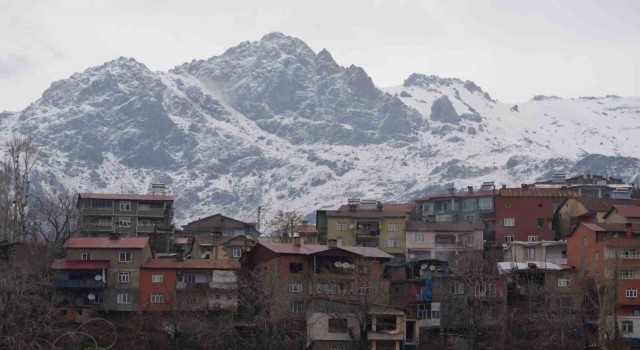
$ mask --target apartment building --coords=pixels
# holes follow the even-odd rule
[[[483,232],[485,227],[482,221],[456,222],[434,222],[408,221],[406,225],[406,253],[407,261],[413,261],[427,259],[435,259],[448,262],[453,263],[458,254],[464,251],[474,250],[478,251],[483,249]]]
[[[556,211],[557,220],[554,224],[554,229],[560,238],[566,237],[574,226],[579,222],[605,222],[604,216],[612,209],[614,205],[627,205],[636,206],[640,205],[640,200],[632,199],[595,198],[580,197],[575,198],[568,198]]]
[[[504,261],[513,262],[526,262],[539,261],[554,264],[560,266],[567,266],[567,241],[535,241],[531,242],[525,241],[515,241],[508,244],[504,249]]]
[[[218,213],[207,217],[190,222],[182,227],[185,235],[198,235],[216,233],[220,236],[225,237],[246,236],[257,237],[261,234],[256,229],[256,224],[244,222]]]

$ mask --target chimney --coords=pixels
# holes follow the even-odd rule
[[[328,239],[328,247],[331,248],[336,248],[337,246],[337,240],[335,239]]]
[[[507,185],[506,184],[502,184],[502,189],[506,189],[507,187]]]
[[[467,187],[468,193],[473,193],[473,186],[469,186]]]
[[[297,247],[300,247],[301,245],[301,238],[299,236],[295,236],[294,238],[293,236],[293,245]]]
[[[627,223],[625,224],[626,232],[626,238],[630,239],[633,238],[632,225],[632,223]]]
[[[380,212],[382,212],[383,206],[383,205],[379,200],[376,205],[377,210]]]
[[[449,194],[453,195],[455,192],[455,188],[451,187],[453,188],[449,188],[448,190]]]

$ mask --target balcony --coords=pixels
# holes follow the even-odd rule
[[[148,208],[144,209],[138,208],[137,213],[138,217],[159,217],[172,216],[173,214],[173,210],[171,209],[159,208]]]
[[[84,216],[98,215],[99,216],[112,216],[114,212],[113,208],[98,208],[86,207],[81,209],[81,215]]]
[[[87,223],[83,225],[84,230],[87,231],[96,231],[113,232],[113,224],[107,224],[91,223]]]
[[[55,287],[60,288],[105,288],[103,281],[99,281],[94,279],[74,280],[61,279],[59,280],[54,280],[53,283]]]
[[[204,291],[210,289],[210,287],[208,282],[197,283],[177,282],[176,284],[176,288],[177,290],[190,291]]]

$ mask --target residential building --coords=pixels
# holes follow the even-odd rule
[[[598,198],[588,198],[579,197],[575,198],[568,198],[556,211],[556,216],[557,220],[554,223],[554,229],[559,238],[563,238],[567,236],[573,227],[579,222],[605,222],[604,217],[614,205],[640,205],[640,200],[628,199]]]
[[[191,259],[233,260],[238,261],[244,252],[249,251],[255,243],[254,239],[250,236],[239,235],[235,236],[220,236],[216,234],[198,234],[192,238],[192,247],[189,255]]]
[[[247,223],[218,213],[207,217],[190,222],[186,225],[182,227],[185,235],[196,235],[218,233],[224,237],[246,236],[257,237],[261,234],[256,229],[256,223]]]
[[[565,189],[543,188],[532,188],[525,185],[520,188],[508,188],[504,187],[500,190],[495,203],[496,227],[496,242],[500,244],[507,244],[514,241],[532,241],[555,240],[555,233],[552,229],[554,214],[559,206],[568,198],[574,198],[580,196],[576,193]]]
[[[316,226],[311,224],[305,220],[296,229],[295,235],[301,238],[302,243],[307,244],[320,244],[319,239],[318,230]]]
[[[423,221],[450,222],[467,221],[478,221],[484,223],[485,230],[483,239],[491,242],[495,242],[495,229],[494,198],[497,193],[493,182],[488,182],[483,184],[479,191],[475,191],[472,186],[469,186],[466,191],[457,191],[452,187],[447,194],[426,195],[416,200],[417,207],[416,214],[418,220]]]
[[[55,259],[52,265],[53,273],[53,284],[56,288],[56,303],[62,307],[65,311],[66,318],[72,320],[77,317],[79,321],[97,311],[125,311],[134,312],[138,310],[140,305],[139,274],[141,264],[151,257],[151,250],[148,237],[120,237],[114,235],[110,237],[76,237],[69,239],[65,245],[65,259]]]
[[[416,207],[412,204],[391,204],[378,202],[374,200],[368,200],[350,199],[348,205],[343,205],[337,210],[322,211],[326,215],[327,229],[326,236],[328,240],[336,240],[338,246],[376,247],[383,251],[392,255],[398,261],[403,261],[406,250],[405,242],[406,238],[405,231],[405,223]]]
[[[640,337],[640,299],[637,292],[640,287],[640,236],[640,226],[629,223],[625,224],[615,223],[579,223],[572,231],[567,239],[568,253],[568,265],[572,267],[583,271],[595,280],[604,303],[601,307],[611,311],[611,317],[615,308],[622,335],[626,337]]]
[[[507,245],[504,249],[504,261],[513,262],[527,262],[538,261],[551,263],[560,266],[567,266],[567,245],[566,241],[536,241],[532,242],[526,241],[515,241],[507,244]]]
[[[412,261],[428,259],[435,259],[452,263],[454,262],[457,255],[464,251],[477,250],[483,250],[483,237],[484,225],[482,221],[457,222],[434,222],[408,221],[406,224],[406,253],[407,261]]]
[[[236,261],[195,259],[191,260],[174,260],[156,259],[145,262],[142,266],[140,274],[140,294],[141,298],[140,311],[209,310],[233,310],[237,309],[238,273],[241,264]]]
[[[366,343],[367,349],[386,350],[394,350],[407,349],[406,339],[411,344],[411,340],[415,340],[415,330],[409,331],[407,338],[406,323],[406,318],[403,310],[383,305],[370,304],[364,306],[358,303],[317,298],[312,300],[309,304],[306,313],[307,335],[307,347],[319,350],[345,350],[358,349],[358,343]]]
[[[633,188],[633,184],[626,184],[622,179],[613,177],[607,174],[605,170],[605,175],[594,175],[590,170],[581,175],[567,178],[565,173],[554,174],[551,180],[538,182],[530,186],[538,188],[546,188],[567,189],[578,193],[580,197],[593,198],[631,199]]]
[[[81,235],[89,237],[104,237],[116,233],[123,237],[149,237],[154,250],[158,252],[165,252],[169,250],[173,237],[173,207],[174,197],[166,194],[117,194],[95,193],[79,193],[77,204],[80,216]]]
[[[610,223],[631,223],[635,225],[637,224],[640,225],[640,205],[613,205],[613,207],[605,214],[603,218],[605,222]]]

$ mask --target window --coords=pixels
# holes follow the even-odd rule
[[[110,227],[112,226],[112,222],[111,219],[99,219],[97,225],[99,227]]]
[[[131,210],[131,202],[120,202],[120,210],[123,211],[127,211]]]
[[[303,268],[303,264],[301,263],[290,263],[289,266],[289,272],[292,273],[298,273],[302,272]]]
[[[454,294],[464,294],[464,284],[460,282],[454,282],[451,286],[451,292]]]
[[[240,258],[242,255],[243,249],[241,248],[233,248],[232,253],[232,257],[235,258]]]
[[[451,215],[436,215],[435,217],[435,221],[438,222],[447,222],[451,221]]]
[[[566,278],[559,278],[558,281],[558,287],[569,287],[570,285],[570,280]]]
[[[132,300],[131,294],[129,293],[118,293],[117,296],[117,304],[131,304]]]
[[[620,278],[625,279],[631,279],[635,278],[636,274],[637,273],[633,270],[620,270]]]
[[[586,235],[582,237],[582,246],[587,246],[588,240],[587,236]]]
[[[119,262],[122,262],[127,263],[132,262],[132,252],[120,252],[119,255]]]
[[[150,303],[155,304],[159,304],[164,303],[165,299],[163,294],[157,293],[155,293],[150,295]]]
[[[621,322],[622,328],[622,332],[625,333],[633,333],[633,321],[629,320],[624,320]]]
[[[528,241],[531,242],[537,242],[538,240],[538,236],[534,234],[529,234],[528,237]]]
[[[464,216],[464,220],[467,221],[474,221],[476,218],[475,214],[465,214]]]
[[[336,230],[341,231],[346,231],[347,229],[347,223],[343,222],[338,222],[336,225]]]
[[[128,283],[129,281],[129,272],[118,272],[118,282],[121,283]]]
[[[493,198],[489,197],[484,197],[479,199],[479,208],[482,210],[488,210],[493,209]]]
[[[117,223],[119,227],[130,227],[130,217],[119,217]]]
[[[436,235],[435,239],[436,247],[445,246],[450,246],[455,245],[455,236],[451,235]]]
[[[524,253],[525,253],[524,259],[529,260],[534,260],[535,258],[535,248],[531,247],[525,247]]]
[[[388,226],[388,231],[393,232],[397,232],[398,230],[398,224],[396,223],[389,223]]]
[[[476,293],[480,296],[494,296],[497,294],[496,285],[497,284],[493,283],[489,282],[490,283],[476,284]]]
[[[92,207],[95,208],[109,208],[109,209],[113,207],[113,202],[110,200],[93,200],[92,203]]]
[[[388,247],[391,248],[397,248],[398,246],[398,240],[396,239],[389,239],[388,242]]]
[[[503,226],[515,226],[515,218],[504,218],[503,221]]]
[[[425,238],[425,234],[423,233],[418,233],[414,235],[414,243],[424,243]]]
[[[345,319],[341,319],[333,318],[328,320],[328,332],[331,333],[346,333],[347,331],[347,320]]]
[[[463,201],[463,211],[471,211],[476,209],[476,203],[475,199],[468,199]]]
[[[359,285],[358,290],[359,295],[366,295],[370,294],[370,287],[368,286],[360,286]]]
[[[640,317],[640,309],[634,309],[633,312],[633,316],[636,317]]]
[[[81,260],[92,260],[92,253],[90,252],[83,252],[81,255]]]
[[[162,283],[163,281],[163,273],[156,273],[152,274],[152,283]]]
[[[346,239],[337,239],[337,246],[345,246],[347,243]]]
[[[289,304],[289,311],[292,313],[300,313],[302,310],[302,304],[299,302],[290,301]]]
[[[289,285],[289,292],[294,293],[298,293],[302,292],[302,283],[300,282],[291,282]]]
[[[505,235],[504,239],[505,241],[505,243],[510,243],[514,241],[514,236],[512,235]]]
[[[636,258],[636,250],[634,249],[625,249],[620,251],[620,257],[623,258]]]
[[[537,221],[537,230],[540,231],[544,231],[545,229],[545,219],[543,218],[538,218]]]
[[[637,288],[627,288],[625,291],[625,296],[629,298],[633,298],[637,297]]]

